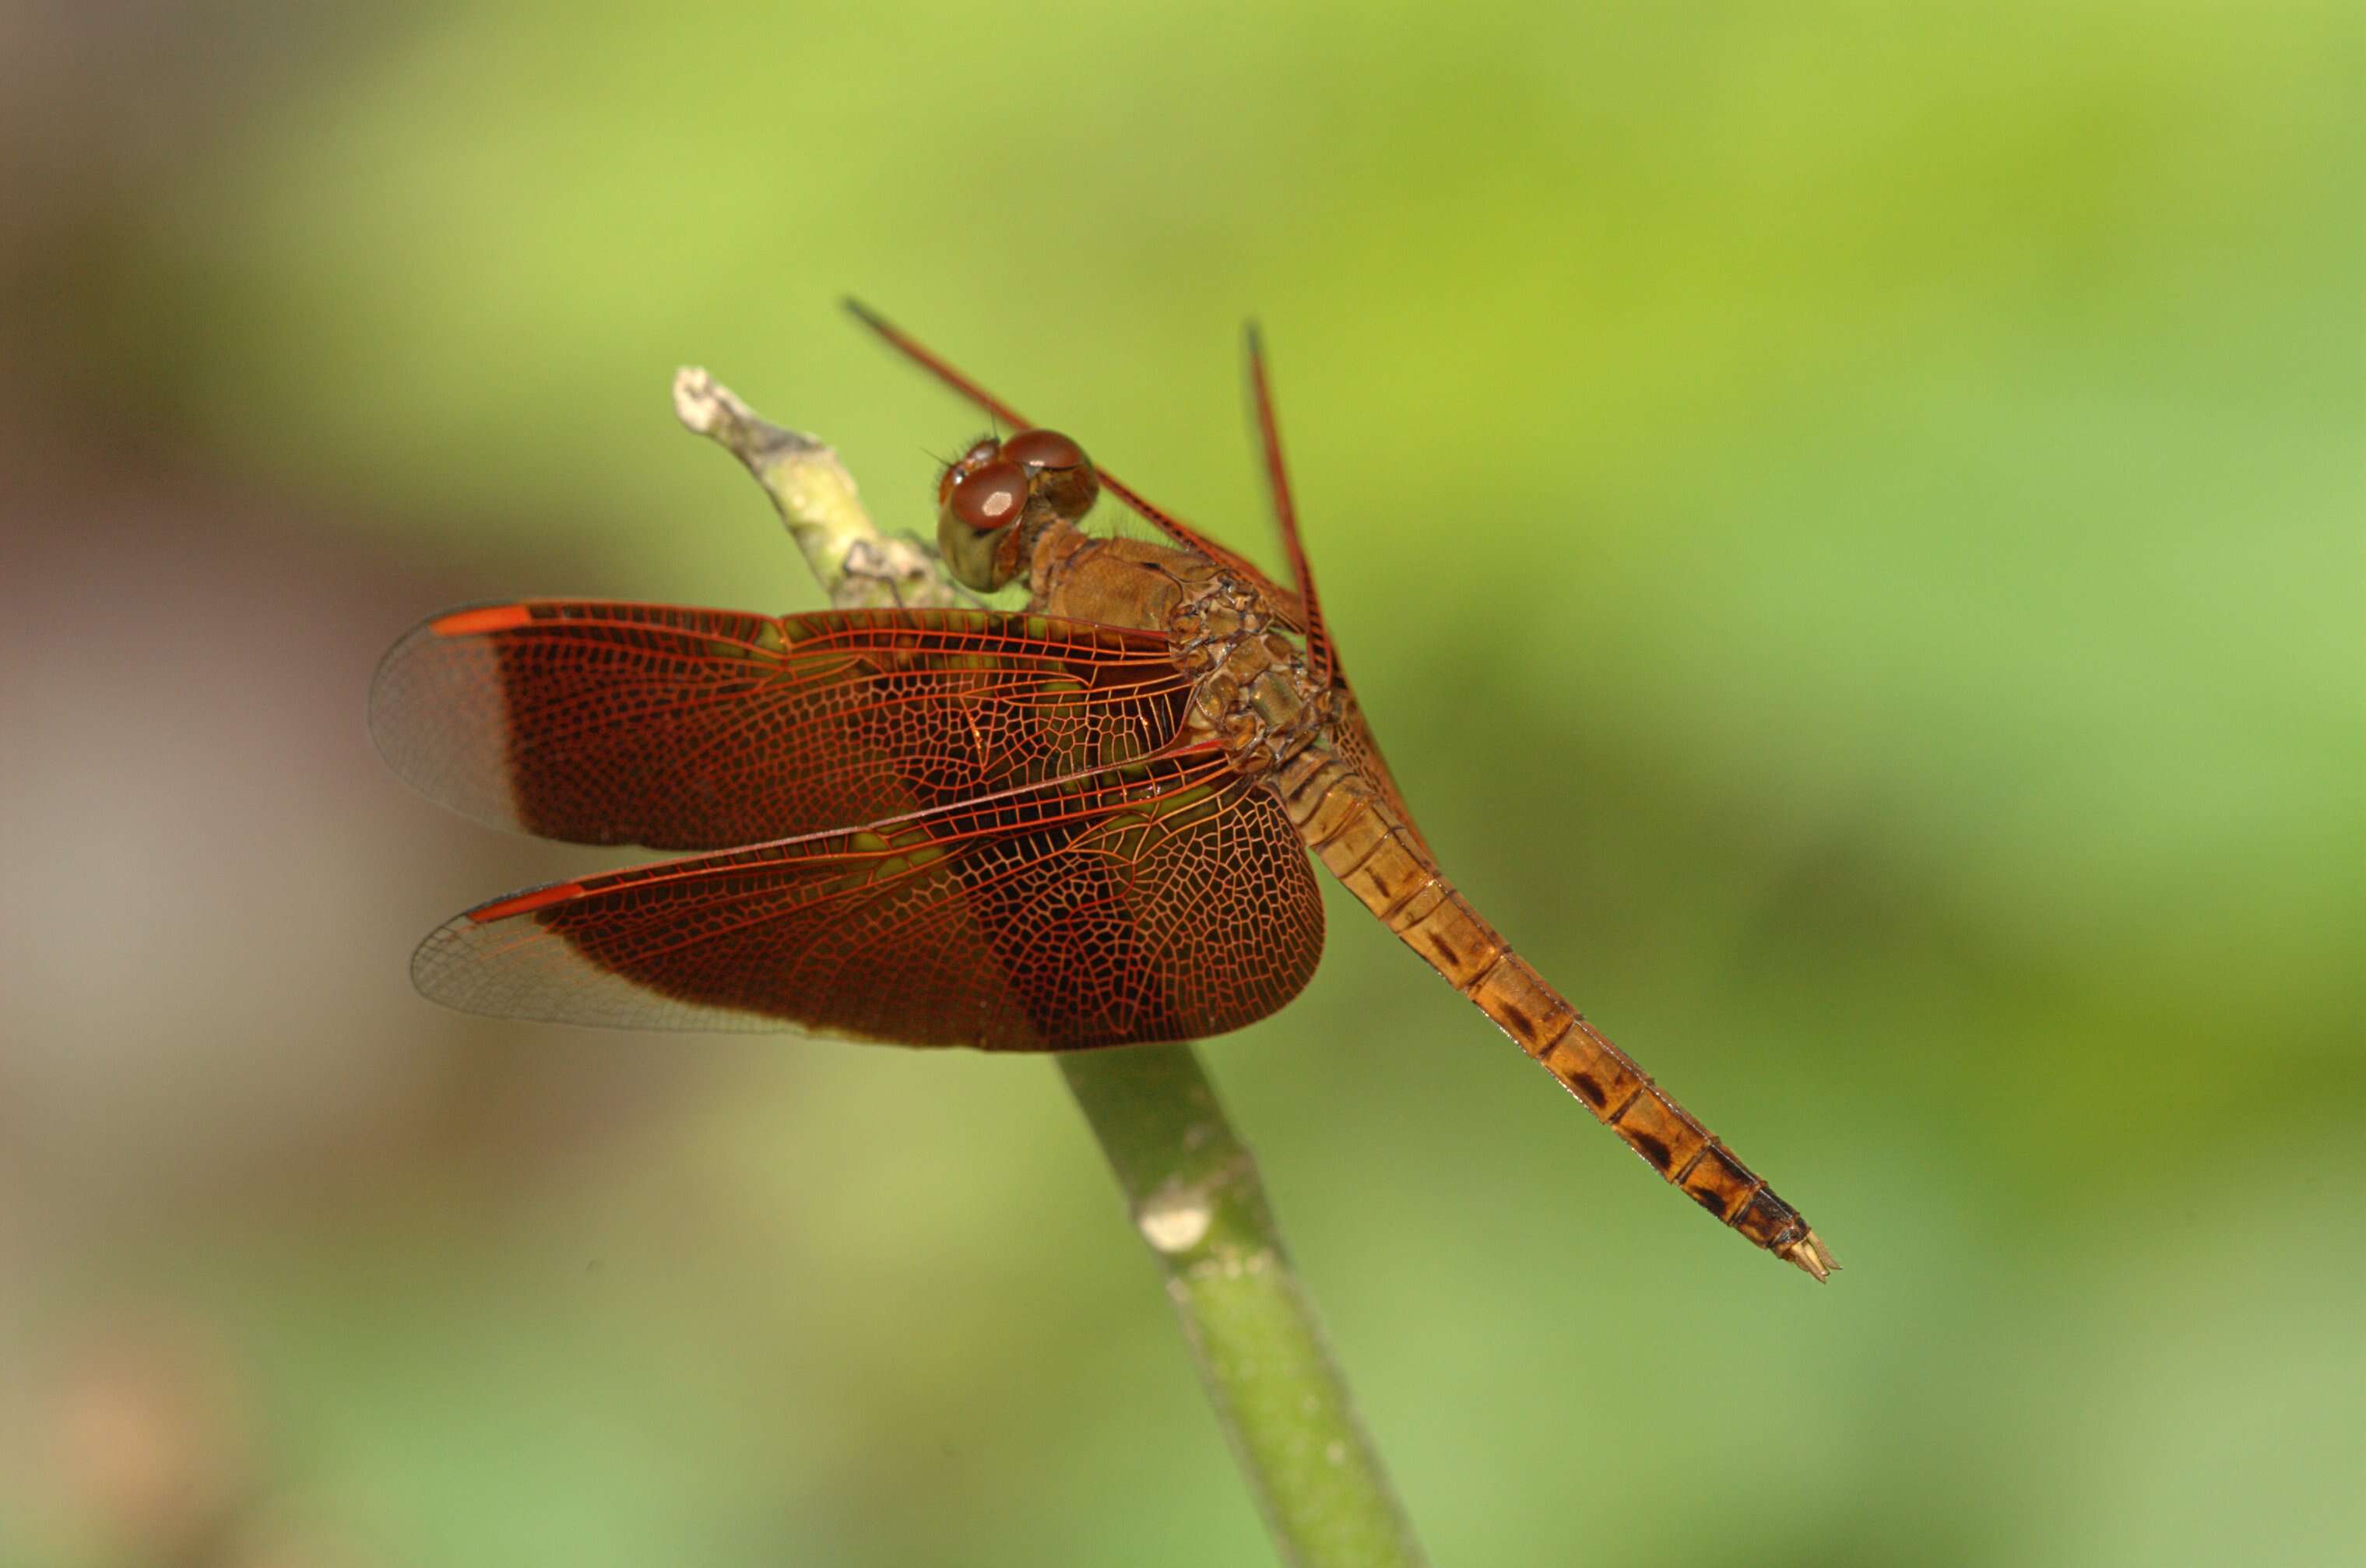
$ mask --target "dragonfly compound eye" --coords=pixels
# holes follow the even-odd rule
[[[944,504],[949,514],[974,531],[984,533],[1001,529],[1019,520],[1029,498],[1029,482],[1025,471],[1008,459],[991,461],[971,472],[954,477]]]
[[[999,455],[1001,444],[997,438],[990,435],[979,437],[969,445],[958,457],[944,465],[939,482],[939,504],[941,509],[949,502],[953,488],[961,479],[994,460]]]
[[[1083,450],[1074,440],[1053,430],[1036,428],[1017,433],[1002,445],[1000,461],[1020,465],[1031,479],[1033,492],[1043,513],[1075,523],[1089,511],[1099,492],[1099,481]]]
[[[1087,459],[1080,446],[1069,437],[1050,429],[1035,428],[1018,433],[1002,446],[1002,457],[1032,469],[1064,470],[1084,468]]]

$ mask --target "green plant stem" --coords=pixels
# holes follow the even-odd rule
[[[1228,1122],[1195,1050],[1186,1043],[1066,1054],[1057,1058],[1063,1077],[1114,1172],[1138,1234],[1151,1248],[1218,1417],[1286,1562],[1305,1568],[1416,1568],[1425,1561],[1354,1406],[1280,1238],[1252,1154]],[[944,605],[960,602],[930,550],[881,535],[862,506],[853,480],[831,449],[816,438],[770,424],[703,370],[683,369],[675,381],[677,416],[739,457],[769,495],[834,605]]]
[[[1195,1049],[1177,1043],[1063,1055],[1059,1068],[1120,1182],[1136,1227],[1166,1271],[1166,1288],[1218,1417],[1287,1562],[1309,1565],[1417,1565],[1425,1559],[1321,1332],[1313,1306],[1286,1253],[1252,1154],[1229,1123]]]

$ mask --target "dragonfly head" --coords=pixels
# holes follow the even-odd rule
[[[982,592],[1002,587],[1025,570],[1042,528],[1056,521],[1075,524],[1091,506],[1100,491],[1098,478],[1080,446],[1058,432],[1037,428],[1019,432],[1006,441],[990,436],[978,439],[945,469],[939,482],[939,545],[950,571],[963,584]]]

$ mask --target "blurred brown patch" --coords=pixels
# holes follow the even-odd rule
[[[435,1010],[411,992],[405,961],[417,937],[457,907],[558,869],[547,852],[454,819],[410,795],[374,757],[364,725],[364,694],[377,655],[406,626],[470,590],[377,546],[395,531],[230,474],[178,439],[174,409],[195,391],[131,328],[156,308],[133,294],[135,214],[205,152],[244,94],[284,84],[336,42],[319,26],[218,24],[222,7],[103,6],[12,14],[0,60],[0,166],[12,190],[0,239],[0,1514],[26,1514],[126,1562],[289,1567],[357,1561],[282,1503],[302,1463],[257,1426],[258,1373],[230,1336],[232,1315],[189,1289],[226,1247],[279,1247],[432,1210],[456,1165],[483,1199],[563,1180],[569,1156],[664,1116],[691,1057],[547,1032],[498,1030]],[[151,1313],[161,1266],[174,1307]]]

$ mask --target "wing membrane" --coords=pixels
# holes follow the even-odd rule
[[[1157,752],[1174,740],[1189,693],[1160,635],[995,611],[844,611],[783,617],[625,602],[531,601],[452,612],[419,626],[387,655],[372,688],[371,728],[389,761],[423,793],[479,820],[573,841],[708,851],[874,821]]]
[[[623,871],[492,901],[431,934],[413,960],[413,978],[428,997],[466,1010],[577,1023],[640,1028],[802,1030],[919,1045],[966,1044],[992,1050],[1052,1050],[1190,1038],[1235,1029],[1281,1008],[1311,977],[1323,944],[1322,905],[1296,831],[1269,789],[1237,778],[1218,754],[1200,751],[872,826]]]

